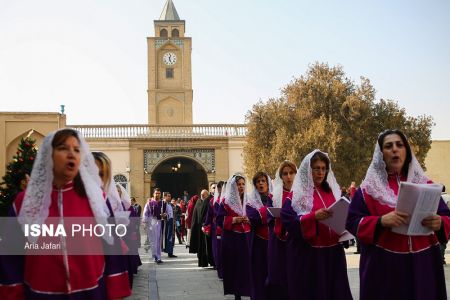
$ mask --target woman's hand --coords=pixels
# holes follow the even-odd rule
[[[322,220],[324,220],[329,218],[334,214],[331,211],[325,208],[321,208],[315,212],[315,219],[319,221]]]
[[[392,227],[397,227],[404,224],[408,224],[409,220],[408,221],[409,215],[405,213],[398,211],[393,211],[391,212],[386,214],[381,217],[381,224],[383,227],[394,228]]]
[[[440,229],[441,225],[441,217],[438,215],[434,215],[424,218],[422,221],[422,225],[425,227],[429,228],[430,230],[437,231]]]
[[[232,224],[238,224],[242,223],[249,222],[249,221],[248,217],[244,216],[243,217],[239,216],[240,217],[233,217]]]

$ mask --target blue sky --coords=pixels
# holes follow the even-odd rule
[[[258,101],[278,96],[281,88],[294,78],[304,74],[309,64],[316,61],[342,65],[348,76],[359,82],[360,75],[369,78],[377,91],[377,98],[395,99],[411,115],[429,114],[433,116],[436,123],[432,135],[434,139],[450,139],[450,1],[374,1],[226,0],[174,0],[178,13],[186,22],[186,35],[193,38],[193,59],[194,123],[242,123],[248,110]],[[154,35],[153,20],[158,19],[166,0],[39,0],[0,0],[0,111],[59,111],[59,104],[65,104],[69,124],[114,124],[147,123],[147,76],[146,37]]]

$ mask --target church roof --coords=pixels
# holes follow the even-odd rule
[[[159,20],[166,21],[176,21],[180,20],[179,16],[173,3],[172,0],[167,0],[167,1],[160,16]]]

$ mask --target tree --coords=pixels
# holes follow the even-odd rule
[[[27,137],[21,139],[16,154],[11,162],[7,165],[6,174],[2,177],[3,182],[0,183],[0,216],[6,216],[11,205],[16,196],[21,190],[21,182],[25,177],[26,174],[31,174],[32,167],[37,153],[37,149],[35,144],[35,140]]]
[[[247,142],[244,148],[244,161],[246,173],[250,175],[259,170],[264,170],[273,175],[280,162],[285,159],[291,160],[298,165],[306,154],[317,148],[329,153],[337,179],[343,185],[347,185],[352,181],[361,182],[371,160],[376,139],[380,132],[388,128],[402,129],[409,138],[418,159],[422,164],[431,144],[431,128],[434,122],[430,116],[420,116],[416,118],[407,115],[404,108],[400,108],[396,102],[382,99],[376,102],[375,96],[376,92],[369,79],[361,77],[359,84],[348,78],[340,66],[330,67],[326,64],[316,63],[309,67],[306,74],[294,79],[282,89],[280,99],[270,99],[265,103],[260,101],[245,115],[248,127]]]

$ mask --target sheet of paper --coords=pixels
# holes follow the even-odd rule
[[[281,208],[269,207],[267,209],[272,216],[278,218],[280,217]]]
[[[345,232],[339,237],[339,242],[342,242],[350,240],[355,239],[355,238],[352,234],[347,231],[343,231]]]
[[[327,208],[334,213],[331,217],[327,219],[319,221],[328,226],[339,235],[343,234],[346,230],[345,226],[348,213],[348,209],[350,204],[350,202],[347,198],[343,197],[337,201]]]
[[[401,182],[397,202],[396,210],[410,214],[409,224],[396,227],[392,229],[393,232],[406,235],[429,235],[433,231],[421,225],[422,220],[427,217],[436,214],[439,204],[440,197],[442,189],[442,186],[438,184],[416,184],[405,182]]]

